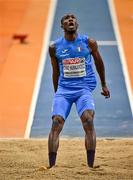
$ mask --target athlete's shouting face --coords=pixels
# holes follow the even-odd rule
[[[78,27],[78,25],[76,17],[72,14],[66,14],[66,15],[62,17],[61,22],[61,26],[64,30],[66,33],[70,33],[71,34],[76,32]]]

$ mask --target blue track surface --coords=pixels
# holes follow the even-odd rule
[[[96,108],[95,121],[95,125],[97,136],[102,137],[129,137],[133,135],[133,121],[128,99],[127,94],[123,73],[117,46],[100,46],[99,49],[104,60],[106,71],[107,82],[111,92],[111,99],[106,100],[103,96],[100,95],[101,88],[99,84],[94,92]],[[51,36],[51,40],[54,40],[59,37],[63,35],[63,33],[60,27],[60,20],[62,16],[66,13],[70,12],[75,13],[79,21],[79,31],[81,34],[85,34],[99,41],[115,41],[116,39],[114,34],[107,2],[106,0],[101,0],[99,4],[97,0],[77,0],[79,1],[71,0],[72,1],[64,0],[59,0],[57,6],[54,22],[52,35]],[[31,137],[47,137],[50,129],[51,123],[51,112],[52,100],[54,95],[52,83],[52,76],[50,60],[48,55],[43,75],[35,112],[34,119],[31,131]],[[77,137],[84,136],[83,127],[82,129],[81,123],[74,106],[73,106],[70,114],[65,124],[62,134],[64,136]]]

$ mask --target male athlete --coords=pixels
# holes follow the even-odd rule
[[[105,71],[103,61],[98,50],[97,44],[95,40],[91,39],[84,35],[77,34],[78,25],[76,17],[72,14],[67,14],[62,17],[61,22],[61,26],[64,31],[64,37],[59,38],[50,45],[49,50],[53,72],[53,82],[55,94],[53,105],[52,120],[53,120],[48,142],[49,160],[49,168],[55,166],[58,147],[59,147],[59,135],[63,127],[64,123],[68,116],[71,108],[72,104],[75,103],[77,111],[81,120],[85,134],[85,145],[87,156],[87,165],[93,169],[95,155],[96,141],[96,135],[93,122],[94,116],[94,110],[95,110],[93,97],[92,96],[92,92],[96,86],[96,79],[95,74],[93,70],[92,64],[92,55],[94,60],[97,72],[98,72],[101,82],[102,92],[101,94],[108,98],[110,97],[110,93],[107,87],[105,77]]]

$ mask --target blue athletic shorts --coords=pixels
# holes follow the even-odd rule
[[[80,117],[81,117],[82,113],[86,110],[95,110],[94,100],[93,99],[92,92],[89,91],[91,90],[85,89],[77,89],[79,90],[72,89],[68,89],[60,87],[55,94],[53,101],[52,112],[52,117],[56,115],[58,115],[62,116],[65,121],[69,114],[73,103],[75,103],[77,111]]]

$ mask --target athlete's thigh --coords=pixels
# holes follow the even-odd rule
[[[65,121],[68,116],[69,115],[72,104],[72,102],[68,99],[63,96],[63,94],[61,95],[56,94],[53,101],[52,113],[52,117],[56,115],[61,115],[59,116],[63,117],[63,118]]]
[[[94,113],[95,109],[95,106],[93,97],[91,92],[87,90],[85,92],[80,95],[82,96],[79,96],[76,102],[75,101],[76,105],[77,111],[80,117],[81,117],[84,111],[89,110],[93,111]]]

